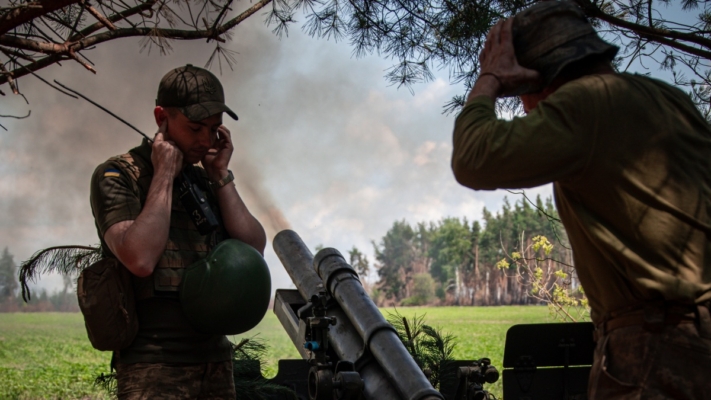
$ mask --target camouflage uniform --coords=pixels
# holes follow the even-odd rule
[[[229,236],[222,225],[215,231],[206,235],[200,234],[187,211],[181,204],[179,186],[173,184],[169,233],[165,249],[151,276],[142,278],[131,276],[135,294],[138,331],[132,344],[115,353],[119,399],[190,399],[194,398],[229,399],[236,398],[232,374],[232,355],[231,344],[224,335],[206,334],[199,331],[186,320],[179,298],[179,288],[185,268],[206,256],[215,245]],[[153,166],[151,160],[152,145],[145,139],[142,144],[126,154],[112,158],[97,167],[91,180],[91,205],[103,252],[106,257],[114,257],[103,238],[109,228],[118,222],[136,220],[145,204],[153,176]],[[188,65],[170,71],[161,81],[156,102],[159,106],[176,108],[191,121],[199,121],[223,111],[236,120],[236,115],[224,103],[224,91],[218,79],[207,70]],[[221,220],[217,199],[204,169],[194,165],[188,165],[182,171],[206,192],[208,203],[217,217]]]
[[[118,398],[128,400],[146,400],[150,399],[161,400],[188,399],[235,399],[236,395],[232,377],[233,370],[231,361],[216,363],[186,364],[152,363],[118,364],[116,373],[119,378]]]
[[[169,238],[165,252],[159,261],[153,274],[147,278],[132,277],[134,288],[139,329],[136,337],[128,347],[116,353],[119,399],[154,398],[153,394],[158,393],[164,398],[198,398],[191,393],[200,393],[201,388],[209,390],[210,398],[235,399],[232,374],[230,343],[224,335],[203,334],[195,330],[186,320],[177,295],[184,268],[206,256],[211,248],[227,236],[222,228],[206,236],[200,235],[179,200],[179,188],[174,184]],[[103,232],[115,223],[125,220],[135,220],[145,201],[152,180],[151,145],[145,141],[125,155],[112,158],[97,168],[92,180],[92,205],[104,252],[108,256],[112,256],[103,238]],[[201,168],[190,166],[184,170],[197,181],[206,179]],[[217,201],[208,188],[208,200],[212,203]]]
[[[593,366],[590,377],[589,388],[589,400],[616,399],[632,400],[653,399],[701,400],[709,398],[711,391],[711,321],[708,316],[708,308],[700,306],[698,311],[689,313],[679,324],[659,326],[657,330],[641,325],[629,325],[598,336]]]

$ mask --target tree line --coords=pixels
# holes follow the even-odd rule
[[[63,276],[63,289],[50,294],[45,289],[33,291],[33,295],[28,302],[24,301],[19,291],[18,271],[18,267],[14,260],[14,256],[10,253],[7,247],[5,247],[0,258],[0,312],[79,312],[76,294],[73,289],[74,282],[74,278],[70,276]]]
[[[396,221],[379,241],[373,241],[375,259],[372,265],[380,277],[370,292],[377,304],[383,306],[432,305],[495,305],[530,304],[541,302],[530,295],[535,275],[529,271],[522,271],[516,264],[504,261],[518,257],[533,260],[553,270],[559,265],[572,266],[572,254],[568,245],[568,240],[551,199],[544,201],[539,196],[535,201],[521,200],[512,204],[506,199],[501,211],[494,213],[484,208],[482,222],[470,221],[466,218],[448,217],[435,222],[418,222],[413,225],[404,220]],[[350,252],[351,262],[361,274],[369,272],[370,264],[360,250],[354,247]],[[534,245],[534,238],[549,238],[552,248],[544,249]],[[575,288],[577,283],[573,275],[567,278]]]

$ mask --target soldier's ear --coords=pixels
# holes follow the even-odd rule
[[[161,106],[156,106],[154,110],[154,115],[157,126],[160,127],[163,123],[164,121],[168,119],[168,114],[166,110]]]

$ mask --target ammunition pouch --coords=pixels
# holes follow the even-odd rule
[[[88,336],[92,346],[98,350],[107,351],[115,351],[128,347],[136,336],[138,329],[138,323],[135,305],[135,299],[131,278],[132,274],[115,258],[103,258],[82,271],[79,277],[77,288],[78,304],[83,315]]]
[[[184,273],[184,269],[164,268],[156,268],[154,271],[152,276],[153,280],[153,289],[157,292],[178,292],[179,290],[182,279]]]

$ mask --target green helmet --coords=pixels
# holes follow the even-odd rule
[[[229,239],[221,242],[203,259],[194,263],[185,269],[180,288],[180,300],[185,315],[190,324],[197,330],[204,333],[231,335],[245,332],[256,326],[263,318],[268,308],[271,292],[271,280],[269,270],[265,261],[259,252],[252,247],[236,239]]]

